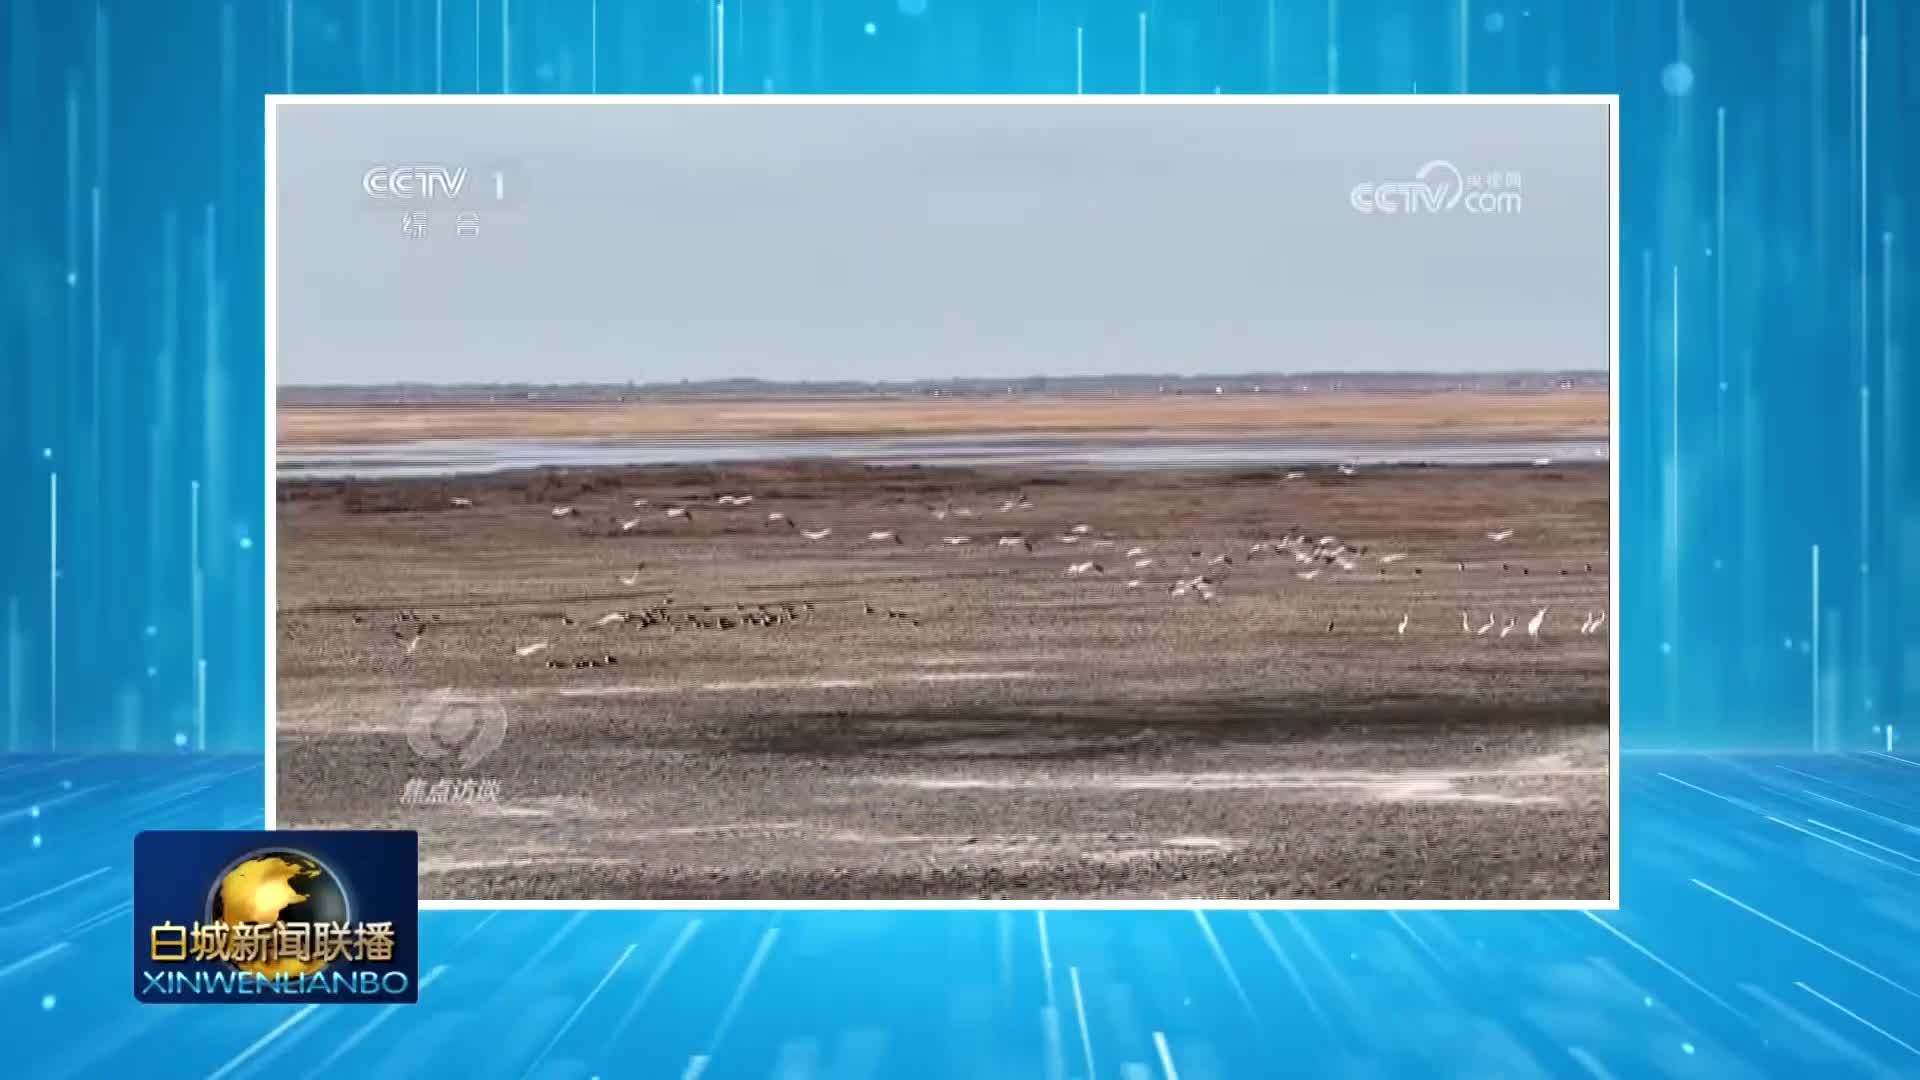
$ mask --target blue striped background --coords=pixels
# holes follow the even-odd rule
[[[1914,273],[1915,113],[1920,10],[1894,1],[1486,0],[1018,0],[541,0],[0,0],[0,471],[13,498],[0,535],[0,724],[0,1026],[4,1072],[53,1076],[139,1068],[180,1075],[451,1071],[483,1076],[1018,1076],[1541,1075],[1909,1075],[1920,1069],[1920,925],[1920,754],[1886,750],[1884,725],[1914,711],[1919,665],[1920,506],[1902,426],[1917,410],[1903,362]],[[124,990],[130,836],[137,828],[242,826],[259,823],[262,672],[261,94],[267,92],[712,92],[723,66],[726,92],[1459,92],[1617,92],[1622,95],[1621,672],[1624,742],[1688,753],[1629,755],[1623,780],[1623,911],[1616,914],[924,914],[428,914],[424,1005],[406,1011],[136,1008]]]

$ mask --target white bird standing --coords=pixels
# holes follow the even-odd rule
[[[1592,632],[1594,621],[1594,613],[1588,610],[1578,631],[1582,635],[1587,635]]]
[[[1286,472],[1284,479],[1289,481],[1299,479],[1304,476],[1304,472],[1295,471]]]
[[[1410,621],[1410,612],[1405,612],[1398,624],[1396,632],[1400,635],[1404,636],[1407,631]]]
[[[1505,621],[1500,630],[1499,637],[1504,638],[1510,634],[1515,628],[1515,619],[1509,616]]]
[[[1491,612],[1485,624],[1484,624],[1475,631],[1476,636],[1483,636],[1492,630],[1495,622],[1495,617]]]
[[[628,613],[620,611],[613,611],[602,616],[593,624],[597,627],[626,622],[630,617]]]
[[[625,533],[630,532],[639,527],[641,520],[640,518],[626,520],[621,522],[620,527],[620,532]]]
[[[943,537],[943,543],[950,546],[956,546],[965,545],[971,543],[971,537],[966,535],[960,535],[956,536]]]
[[[463,497],[454,497],[449,500],[451,506],[455,508],[470,508],[474,505],[472,499]]]
[[[1460,614],[1460,620],[1463,633],[1470,634],[1474,631],[1469,622],[1468,617],[1466,612],[1462,611]]]
[[[1295,576],[1304,581],[1312,581],[1320,574],[1321,570],[1318,568],[1308,571],[1297,571]]]
[[[690,511],[683,507],[668,507],[665,513],[668,518],[682,518],[690,520],[691,516]]]
[[[1402,560],[1407,557],[1407,553],[1393,553],[1379,556],[1378,561],[1383,564],[1391,564]]]
[[[1128,589],[1137,589],[1143,586],[1143,580],[1135,578],[1127,581],[1125,587]]]
[[[516,657],[525,658],[534,655],[549,648],[549,643],[542,641],[515,648]]]
[[[815,530],[801,530],[801,535],[811,541],[816,541],[824,539],[831,535],[832,529],[829,527]]]
[[[1355,475],[1356,470],[1354,466],[1350,465],[1340,465],[1337,470],[1344,476],[1351,476]]]
[[[1130,558],[1134,558],[1147,554],[1147,549],[1141,546],[1136,546],[1131,548],[1125,553],[1125,557]]]
[[[1073,526],[1069,531],[1072,533],[1082,535],[1088,534],[1091,530],[1088,524],[1081,523]]]
[[[1502,530],[1487,532],[1485,535],[1489,540],[1497,543],[1502,542],[1508,539],[1514,534],[1514,530],[1510,528]]]
[[[1134,560],[1132,565],[1136,569],[1143,570],[1151,568],[1155,564],[1155,560],[1151,558],[1142,558]]]
[[[896,531],[890,530],[876,530],[870,532],[867,537],[868,541],[902,543]]]
[[[784,512],[776,511],[772,511],[767,514],[766,520],[770,522],[778,522],[787,520],[787,516]]]
[[[575,509],[571,506],[556,506],[551,511],[551,517],[558,519],[566,517],[572,514]]]
[[[1597,633],[1605,626],[1607,619],[1607,612],[1603,610],[1599,612],[1589,633]]]
[[[1071,564],[1066,571],[1070,575],[1080,575],[1088,573],[1098,573],[1103,571],[1098,563],[1091,561]]]
[[[1526,629],[1530,638],[1537,639],[1547,614],[1549,608],[1542,606],[1528,622]]]

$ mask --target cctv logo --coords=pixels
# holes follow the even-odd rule
[[[1519,214],[1523,206],[1519,174],[1508,172],[1463,175],[1455,165],[1445,160],[1433,160],[1423,165],[1412,180],[1360,183],[1350,190],[1349,201],[1353,209],[1364,214],[1437,214],[1458,211],[1474,214]]]
[[[459,196],[467,180],[469,170],[436,165],[382,165],[368,169],[363,175],[363,189],[369,197],[377,199],[451,199]]]

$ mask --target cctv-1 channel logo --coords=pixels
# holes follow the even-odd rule
[[[371,167],[363,173],[362,186],[367,197],[380,200],[426,200],[459,198],[466,185],[469,175],[468,168],[434,164],[384,164]]]

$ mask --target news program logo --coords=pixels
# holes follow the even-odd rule
[[[135,994],[145,1003],[411,1003],[417,999],[417,834],[397,831],[151,831],[138,834],[135,844]]]

